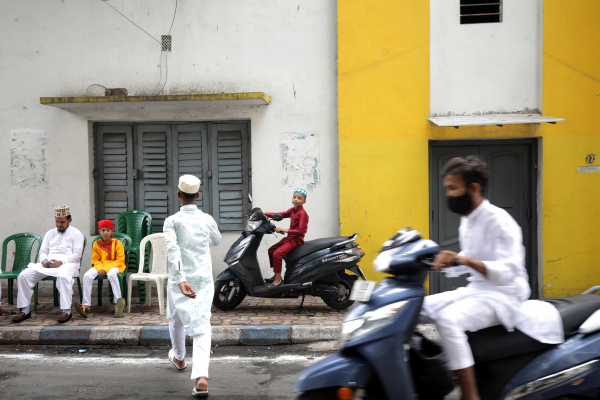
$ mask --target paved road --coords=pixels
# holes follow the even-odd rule
[[[173,368],[166,357],[169,347],[112,346],[84,347],[50,346],[0,346],[0,399],[172,399],[191,398],[193,383],[190,379],[191,367],[181,373]],[[333,343],[320,343],[309,345],[260,346],[224,346],[213,348],[210,370],[209,390],[211,399],[247,400],[254,399],[294,399],[291,389],[298,373],[312,363],[330,354]],[[86,349],[86,353],[80,354],[78,349]]]

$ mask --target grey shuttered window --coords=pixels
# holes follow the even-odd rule
[[[153,214],[153,232],[162,232],[164,219],[178,211],[177,186],[179,175],[192,174],[202,179],[200,196],[196,203],[201,209],[214,217],[221,230],[243,230],[244,216],[248,214],[250,204],[247,199],[251,183],[250,170],[249,123],[185,123],[180,124],[152,124],[96,125],[95,135],[97,220],[106,218],[114,220],[120,212],[135,209],[145,210]]]

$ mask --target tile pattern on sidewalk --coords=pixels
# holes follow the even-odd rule
[[[340,324],[348,310],[335,310],[327,306],[320,298],[312,297],[307,297],[304,304],[305,309],[315,316],[297,315],[300,299],[272,299],[247,297],[236,309],[226,312],[221,311],[213,307],[212,312],[211,324],[215,326],[234,325],[305,325]],[[73,308],[73,319],[66,324],[60,324],[56,321],[60,313],[59,307],[55,307],[51,297],[39,297],[38,314],[32,314],[32,318],[18,324],[11,324],[12,317],[0,316],[0,326],[49,326],[53,325],[74,326],[93,326],[122,325],[139,326],[168,325],[167,317],[159,314],[157,298],[153,295],[151,308],[140,304],[138,299],[132,299],[131,313],[127,314],[127,306],[123,318],[117,319],[113,316],[114,306],[108,303],[108,298],[104,299],[103,306],[98,307],[94,298],[92,302],[92,307],[87,319],[82,319]],[[14,311],[18,311],[15,306],[9,306],[7,299],[3,297],[2,306]]]

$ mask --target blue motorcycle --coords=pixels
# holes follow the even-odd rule
[[[309,367],[300,374],[294,387],[294,392],[301,392],[299,400],[335,399],[356,400],[360,399],[395,400],[423,399],[440,400],[453,390],[454,383],[440,347],[418,334],[415,329],[425,294],[423,285],[439,247],[434,241],[422,239],[417,231],[406,228],[385,243],[374,263],[375,270],[393,275],[383,280],[372,290],[366,282],[357,281],[352,292],[361,298],[344,319],[338,353]],[[475,370],[481,398],[485,400],[539,400],[544,399],[563,400],[600,399],[600,297],[594,294],[600,287],[594,287],[580,295],[545,300],[557,308],[563,321],[565,342],[555,345],[541,343],[518,331],[508,332],[500,325],[468,334],[475,361]]]

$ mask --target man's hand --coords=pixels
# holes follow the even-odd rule
[[[275,231],[278,233],[287,233],[287,230],[282,228],[277,227]]]
[[[446,268],[454,266],[454,260],[460,258],[456,252],[450,251],[441,251],[436,257],[433,263],[433,270],[439,271],[443,268]]]
[[[46,262],[49,260],[45,259],[41,261],[41,265],[45,268],[50,268],[50,264]]]
[[[196,298],[196,295],[192,288],[190,284],[186,282],[181,282],[183,283],[179,283],[179,287],[182,293],[183,294],[188,297],[194,299]]]
[[[57,268],[64,264],[62,263],[64,262],[56,260],[52,259],[50,264],[49,267],[50,268]]]
[[[100,269],[102,270],[99,270],[98,275],[100,277],[104,277],[108,274],[107,273],[104,269]]]

